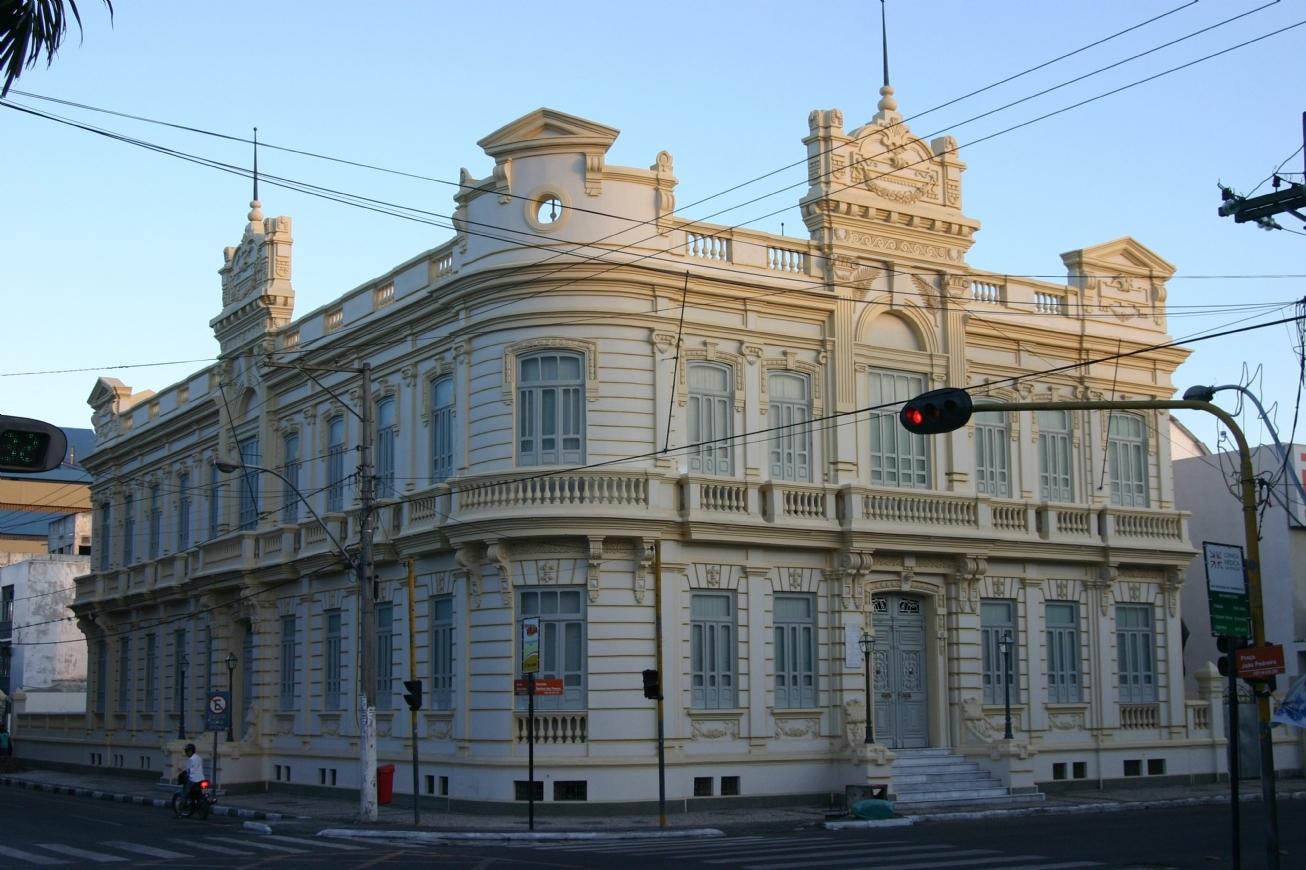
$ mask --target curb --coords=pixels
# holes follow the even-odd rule
[[[100,800],[161,808],[171,808],[170,799],[154,798],[137,795],[71,786],[42,783],[0,775],[0,785],[36,791],[82,797]],[[216,805],[211,808],[211,815],[233,818],[252,819],[259,819],[267,821],[280,821],[286,818],[282,813]]]
[[[434,844],[453,841],[470,842],[540,842],[618,840],[657,840],[725,837],[723,830],[712,828],[700,828],[669,831],[579,832],[434,832],[403,830],[381,831],[383,830],[334,828],[319,831],[315,836],[332,838],[401,840]]]

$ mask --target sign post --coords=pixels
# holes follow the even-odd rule
[[[527,725],[528,760],[528,826],[530,831],[534,831],[534,735],[535,725],[534,702],[536,683],[536,674],[539,670],[540,656],[540,617],[525,617],[522,621],[521,647],[522,653],[521,665],[526,681],[526,691],[528,708]]]
[[[207,696],[205,730],[213,731],[213,770],[214,790],[216,794],[220,782],[219,775],[219,756],[218,733],[227,730],[231,727],[231,714],[230,707],[231,695],[230,691],[211,691]]]

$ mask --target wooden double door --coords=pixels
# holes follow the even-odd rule
[[[874,596],[872,600],[872,617],[876,642],[873,655],[873,693],[875,740],[891,748],[921,748],[929,745],[928,692],[925,615],[922,599],[905,595],[888,594]]]

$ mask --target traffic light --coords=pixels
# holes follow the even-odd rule
[[[59,467],[67,453],[67,437],[59,427],[42,421],[29,418],[0,415],[0,472],[26,474],[44,472]]]
[[[921,394],[906,403],[900,413],[900,421],[903,427],[911,433],[924,435],[945,433],[958,429],[968,421],[972,413],[972,399],[963,388],[942,388]]]
[[[644,698],[658,700],[661,696],[660,676],[658,671],[653,669],[642,670]]]
[[[1218,636],[1217,641],[1217,647],[1220,652],[1225,654],[1219,657],[1216,664],[1220,675],[1227,676],[1236,669],[1235,652],[1240,649],[1251,647],[1253,643],[1250,639],[1231,636]]]
[[[410,710],[416,711],[421,709],[423,701],[422,697],[423,689],[423,680],[407,680],[403,682],[406,692],[403,697]]]

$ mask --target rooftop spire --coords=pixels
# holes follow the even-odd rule
[[[897,111],[897,103],[893,96],[894,91],[890,84],[886,14],[886,0],[881,0],[883,79],[883,84],[880,90],[881,97],[877,104],[878,111],[873,120],[880,122],[899,122],[903,119]]]
[[[253,224],[262,221],[263,217],[258,191],[258,173],[257,152],[258,146],[257,131],[257,127],[253,127],[253,145],[254,149],[253,162],[253,195],[250,205],[250,211],[247,219]]]

